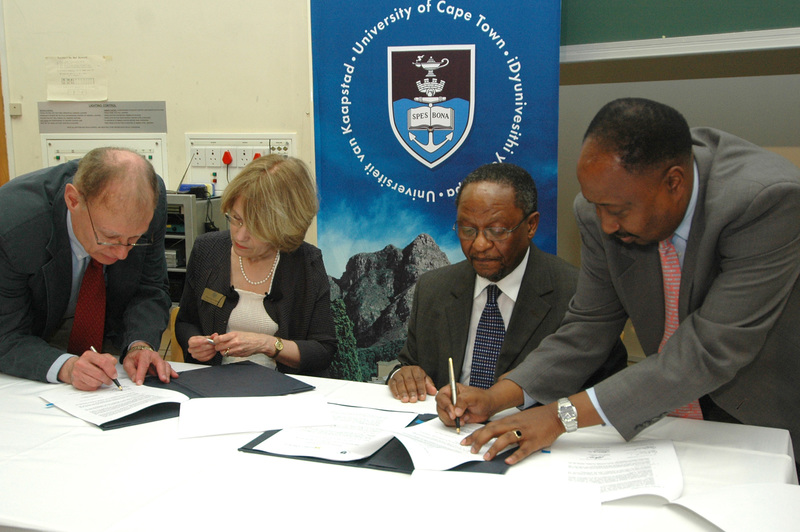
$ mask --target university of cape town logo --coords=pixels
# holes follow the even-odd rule
[[[390,122],[395,135],[402,146],[417,160],[430,168],[437,166],[458,150],[469,134],[474,117],[474,97],[475,45],[444,45],[440,46],[418,46],[388,47],[388,97]]]

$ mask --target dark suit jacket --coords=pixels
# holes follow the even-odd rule
[[[699,173],[699,193],[683,265],[679,303],[680,325],[661,353],[656,353],[664,328],[664,301],[657,245],[644,246],[626,245],[602,232],[593,206],[579,196],[574,203],[582,239],[582,265],[576,294],[559,332],[544,342],[532,358],[509,377],[538,399],[552,401],[561,396],[601,360],[604,352],[629,315],[645,352],[651,356],[595,386],[598,402],[614,427],[628,439],[668,412],[706,394],[726,412],[743,423],[789,429],[796,444],[800,441],[800,292],[797,279],[800,274],[800,170],[782,158],[722,131],[693,128],[694,154]]]
[[[47,341],[60,327],[69,302],[72,276],[71,248],[66,223],[67,210],[64,198],[65,185],[70,183],[77,169],[77,160],[18,177],[0,188],[0,372],[31,379],[45,380],[48,369],[64,351],[47,345]],[[107,298],[105,329],[107,339],[123,353],[131,341],[142,340],[158,349],[163,331],[167,324],[170,304],[164,248],[164,238],[166,223],[166,197],[163,183],[159,177],[160,194],[157,207],[148,231],[155,241],[152,246],[132,249],[127,258],[105,267]]]
[[[330,305],[330,289],[320,249],[304,242],[298,249],[290,253],[281,253],[271,292],[264,298],[264,308],[279,327],[276,335],[296,342],[301,353],[301,366],[294,369],[278,363],[278,368],[283,372],[325,376],[338,347]],[[238,295],[230,284],[230,260],[231,242],[229,230],[202,234],[195,242],[188,264],[186,281],[176,322],[176,336],[188,362],[196,362],[188,352],[188,338],[199,335],[224,334],[227,330],[229,317],[238,302]],[[224,302],[219,306],[202,297],[206,289],[225,296]],[[218,353],[209,363],[221,364],[222,356]]]
[[[420,365],[432,379],[437,389],[449,383],[448,357],[452,357],[456,380],[460,381],[465,355],[476,274],[467,260],[423,274],[417,282],[408,329],[407,341],[398,358],[402,365]],[[577,269],[556,256],[543,252],[531,243],[529,258],[515,305],[498,359],[495,378],[516,367],[546,336],[558,329],[576,287]],[[626,364],[627,354],[621,342],[608,366],[602,369],[602,377],[621,369]]]

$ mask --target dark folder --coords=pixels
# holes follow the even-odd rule
[[[278,429],[265,432],[239,449],[244,452],[310,461],[329,463],[354,467],[360,467],[411,474],[414,470],[413,461],[405,448],[399,440],[394,437],[371,456],[352,461],[336,461],[313,457],[280,455],[266,452],[255,448],[262,442],[280,431]],[[505,458],[514,452],[515,448],[498,455],[491,461],[467,462],[450,469],[454,471],[462,471],[504,474],[510,466],[504,462]],[[432,414],[418,415],[412,423],[424,422],[436,417]]]
[[[149,386],[177,391],[191,398],[248,397],[279,396],[313,390],[313,386],[285,374],[248,361],[210,367],[180,372],[178,379],[173,379],[168,383],[161,382],[157,376],[147,376],[144,383]],[[161,403],[143,409],[127,416],[101,424],[100,428],[104,430],[114,429],[179,416],[180,403]]]

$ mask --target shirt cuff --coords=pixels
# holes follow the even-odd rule
[[[586,391],[595,409],[603,420],[604,424],[613,427],[600,406],[594,389],[593,387],[586,390]]]
[[[65,353],[60,356],[51,366],[46,375],[47,382],[52,383],[59,383],[62,382],[58,380],[58,375],[62,367],[67,360],[76,355]]]
[[[389,373],[386,379],[385,384],[389,385],[388,384],[391,379],[395,373],[401,369],[403,368],[402,364],[397,364]]]
[[[524,401],[522,405],[518,407],[520,410],[524,410],[536,405],[540,404],[534,399],[523,389]]]

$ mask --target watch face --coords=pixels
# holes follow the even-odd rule
[[[564,425],[567,432],[574,432],[577,428],[577,412],[574,406],[568,401],[559,400],[558,415]]]
[[[277,339],[275,343],[275,346],[277,350],[278,351],[282,350],[284,347],[282,342],[281,339]]]

